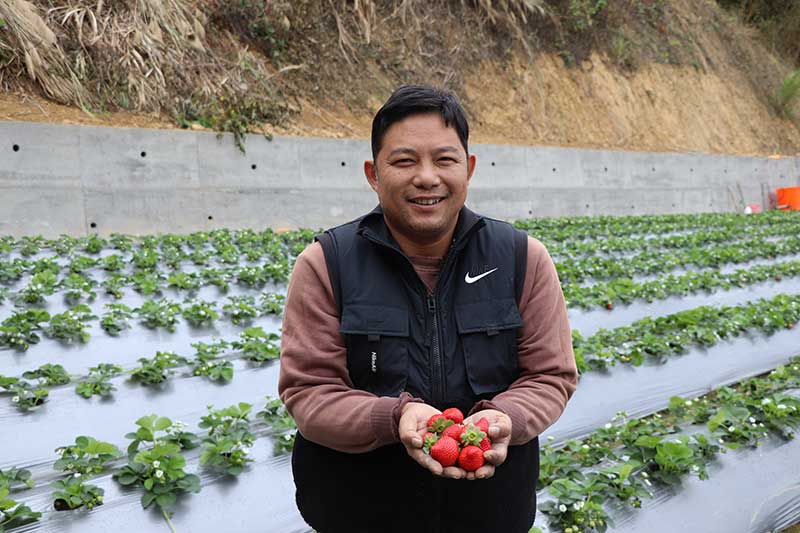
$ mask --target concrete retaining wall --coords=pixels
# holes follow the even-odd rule
[[[186,232],[216,228],[325,227],[352,219],[375,206],[376,198],[363,176],[362,162],[371,156],[368,141],[280,137],[270,141],[255,135],[248,136],[246,155],[238,151],[229,134],[219,138],[214,133],[173,130],[136,129],[0,122],[0,234],[42,234],[50,238],[61,234]],[[731,211],[740,186],[745,203],[764,203],[763,186],[774,188],[800,185],[800,159],[740,157],[693,154],[671,154],[494,145],[471,145],[479,163],[469,189],[468,206],[482,213],[504,219],[544,216],[609,214],[616,215]]]

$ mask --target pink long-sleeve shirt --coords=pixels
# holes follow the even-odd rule
[[[406,392],[399,397],[382,397],[354,388],[347,369],[345,341],[339,330],[340,322],[321,245],[313,242],[297,258],[289,283],[283,322],[280,365],[279,394],[304,437],[319,444],[342,452],[363,453],[399,441],[398,428],[401,407],[410,400]],[[517,338],[520,375],[505,391],[499,393],[490,401],[480,401],[470,412],[491,408],[507,413],[512,422],[511,445],[524,444],[537,436],[559,418],[576,387],[578,378],[565,302],[553,262],[542,243],[529,236],[528,243],[527,268],[520,307],[523,324]],[[410,256],[414,269],[432,292],[438,276],[441,258]]]

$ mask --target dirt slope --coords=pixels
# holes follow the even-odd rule
[[[596,14],[592,31],[565,30],[570,20],[529,16],[526,28],[534,38],[528,43],[509,37],[510,29],[487,23],[486,17],[463,6],[452,10],[436,2],[416,3],[412,14],[398,12],[385,2],[361,2],[342,2],[339,12],[322,2],[272,3],[283,7],[269,15],[284,22],[270,29],[270,47],[262,48],[246,28],[241,47],[256,57],[288,110],[285,120],[247,122],[248,129],[286,135],[368,138],[371,116],[396,85],[405,82],[430,82],[453,88],[463,100],[470,116],[473,142],[569,146],[634,150],[793,155],[800,153],[800,132],[795,121],[778,118],[768,100],[792,66],[763,46],[756,31],[746,27],[709,0],[620,0],[617,8]],[[0,119],[163,128],[177,127],[176,115],[164,101],[122,109],[118,105],[98,106],[90,115],[74,106],[62,105],[44,96],[45,92],[9,62],[0,73]],[[222,23],[212,1],[196,2],[193,7],[206,25],[204,49],[219,45],[210,29]],[[212,124],[196,117],[182,124],[199,130]],[[367,4],[372,11],[356,11]]]

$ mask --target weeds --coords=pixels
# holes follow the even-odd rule
[[[793,116],[798,104],[800,101],[800,69],[797,69],[785,78],[774,98],[773,104],[778,114],[781,116],[789,118]]]

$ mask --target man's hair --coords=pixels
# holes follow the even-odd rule
[[[454,128],[466,153],[469,154],[468,147],[469,127],[465,112],[459,101],[453,93],[427,85],[403,85],[394,91],[390,97],[376,114],[372,123],[371,143],[374,160],[381,148],[384,136],[391,125],[402,120],[411,115],[435,112],[440,114],[446,126]]]

